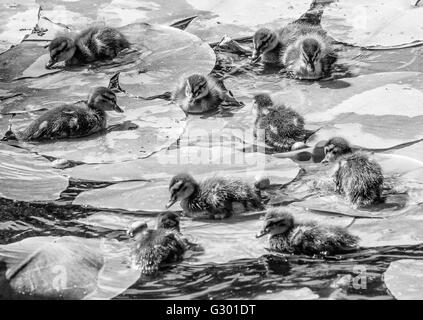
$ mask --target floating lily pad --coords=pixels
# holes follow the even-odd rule
[[[101,163],[132,160],[147,157],[160,150],[166,148],[179,138],[183,132],[186,122],[184,112],[163,100],[147,101],[124,97],[118,97],[118,103],[125,112],[120,114],[108,112],[108,132],[77,139],[69,139],[36,143],[20,143],[21,146],[37,153],[58,158],[87,163]],[[34,118],[40,116],[39,112],[32,114],[21,114],[13,119],[13,130],[20,130],[25,128]],[[5,117],[3,122],[0,118],[0,123],[4,123],[3,128],[7,128]]]
[[[331,192],[325,189],[321,191],[317,190],[310,190],[310,187],[300,180],[295,182],[290,188],[288,194],[295,193],[291,196],[300,196],[300,190],[305,197],[292,205],[315,211],[318,215],[320,212],[353,217],[374,218],[383,218],[396,216],[400,216],[408,211],[410,207],[420,202],[423,194],[423,184],[409,183],[410,178],[405,179],[403,176],[411,174],[423,168],[423,163],[419,161],[407,157],[388,154],[377,154],[370,157],[381,165],[385,179],[385,184],[389,185],[389,190],[383,192],[382,197],[385,198],[383,203],[373,205],[367,208],[354,209],[346,202],[343,196],[334,193],[334,187]],[[313,174],[315,178],[311,177],[310,179],[316,179],[320,181],[320,174]],[[330,179],[329,183],[334,184]]]
[[[314,293],[308,288],[303,288],[299,289],[294,289],[284,290],[277,292],[268,293],[262,294],[259,295],[254,297],[254,299],[261,300],[312,300],[317,299],[320,297],[318,295]]]
[[[233,38],[238,38],[244,36],[252,36],[257,29],[263,26],[280,27],[299,18],[303,14],[310,8],[311,1],[307,0],[296,1],[292,0],[280,1],[274,0],[270,0],[263,2],[259,2],[252,0],[240,0],[228,2],[217,0],[188,0],[187,2],[196,9],[203,12],[198,18],[191,23],[187,30],[197,35],[204,40],[211,42],[219,41],[225,34]]]
[[[121,293],[138,280],[140,276],[140,272],[130,267],[130,248],[128,244],[114,240],[104,239],[88,239],[69,236],[59,238],[55,237],[42,237],[28,238],[16,243],[0,246],[0,261],[5,263],[7,267],[6,277],[10,288],[12,297],[24,295],[37,298],[72,299],[110,299]]]
[[[264,176],[269,177],[271,184],[284,184],[295,178],[298,172],[298,166],[290,160],[273,158],[262,154],[241,154],[244,158],[239,158],[237,163],[235,158],[232,166],[230,161],[225,163],[223,158],[209,157],[208,149],[191,148],[193,158],[182,158],[186,153],[179,154],[177,149],[168,154],[170,160],[174,157],[175,162],[166,162],[166,154],[161,154],[145,159],[145,163],[139,162],[129,162],[115,166],[116,169],[103,167],[99,176],[80,176],[85,173],[95,174],[99,167],[74,168],[69,170],[70,176],[92,180],[116,179],[121,172],[125,175],[120,177],[129,180],[141,179],[145,180],[150,179],[158,180],[154,182],[132,182],[120,183],[101,189],[92,190],[79,194],[75,200],[74,204],[105,208],[116,208],[149,212],[163,211],[165,204],[169,201],[168,185],[172,176],[180,172],[190,172],[198,181],[210,175],[219,175],[227,177],[237,177],[253,184],[258,177]],[[197,165],[194,159],[201,160],[201,158],[194,158],[201,152],[208,152],[203,160],[210,161],[210,166],[200,161]],[[230,149],[222,152],[230,155]],[[214,168],[213,173],[209,173],[212,166]],[[178,155],[182,156],[177,163]],[[154,171],[149,170],[154,167]]]
[[[3,1],[0,5],[0,20],[2,23],[0,26],[0,53],[9,49],[13,45],[19,44],[25,36],[31,33],[32,29],[37,25],[39,6],[34,0],[30,1],[26,0],[15,0],[13,1]]]
[[[423,270],[423,260],[404,259],[392,262],[384,274],[384,281],[390,292],[397,300],[423,300],[423,275],[421,271]]]
[[[423,27],[421,23],[421,18],[423,14],[423,7],[419,6],[413,6],[412,1],[394,0],[378,0],[370,2],[364,0],[360,0],[352,2],[347,0],[342,0],[331,3],[325,10],[322,19],[322,26],[332,36],[337,40],[354,45],[367,47],[380,46],[396,46],[411,43],[417,41],[423,41]]]
[[[68,184],[68,179],[63,176],[56,170],[52,169],[49,161],[43,157],[29,153],[21,149],[11,147],[1,142],[0,147],[0,197],[16,200],[29,201],[48,201],[58,199],[61,192],[67,188]]]
[[[229,148],[223,147],[205,148],[187,146],[181,149],[166,150],[145,159],[118,164],[84,165],[65,170],[66,174],[76,179],[110,182],[117,182],[139,180],[155,180],[166,179],[167,182],[174,175],[181,172],[191,172],[194,176],[220,172],[238,176],[247,175],[253,179],[257,176],[268,175],[272,184],[284,184],[292,180],[298,174],[299,168],[295,163],[288,159],[277,159],[262,154],[254,153],[248,154]]]

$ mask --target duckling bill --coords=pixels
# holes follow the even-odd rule
[[[25,130],[16,134],[18,140],[34,141],[83,137],[99,132],[105,129],[107,124],[107,118],[106,111],[114,111],[120,113],[124,111],[118,106],[116,96],[110,89],[103,87],[96,87],[90,94],[86,103],[86,107],[80,106],[76,104],[72,105],[66,105],[60,106],[46,112],[37,119],[32,122]]]
[[[339,137],[335,137],[328,140],[324,147],[325,157],[321,163],[335,162],[337,166],[334,176],[334,180],[336,191],[344,195],[349,203],[355,207],[364,207],[380,201],[383,188],[384,178],[381,166],[376,162],[370,159],[364,154],[360,152],[353,153],[349,143],[343,138]]]
[[[185,173],[181,173],[172,178],[169,185],[170,199],[165,208],[169,208],[179,201],[185,213],[196,216],[201,216],[205,215],[213,219],[221,219],[229,217],[236,213],[240,213],[248,211],[261,210],[263,207],[262,201],[258,191],[251,185],[243,181],[238,179],[218,177],[211,177],[206,179],[201,182],[197,182],[193,177]]]
[[[295,219],[293,215],[282,208],[269,208],[265,216],[262,229],[256,236],[257,238],[269,235],[269,244],[271,250],[282,253],[294,254],[317,255],[329,255],[340,254],[350,252],[358,249],[358,244],[359,238],[350,234],[345,228],[330,226],[322,226],[312,222],[299,223]]]
[[[53,39],[49,45],[50,59],[45,68],[52,68],[57,62],[65,61],[65,64],[69,66],[103,60],[112,59],[116,57],[120,51],[130,47],[130,43],[122,33],[115,29],[110,27],[92,27],[83,31],[74,38],[65,37],[61,36]]]

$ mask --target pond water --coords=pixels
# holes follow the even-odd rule
[[[311,1],[230,1],[238,10],[233,12],[219,1],[178,0],[169,5],[167,1],[92,1],[90,7],[81,1],[41,1],[6,3],[3,8],[13,19],[0,15],[2,21],[0,49],[0,137],[4,136],[11,123],[13,131],[21,129],[43,112],[61,103],[72,103],[85,99],[90,88],[108,85],[111,78],[120,72],[118,102],[125,112],[121,114],[109,114],[108,133],[70,141],[40,143],[1,142],[0,148],[0,255],[22,260],[55,237],[102,256],[109,269],[103,268],[96,281],[115,288],[94,297],[127,299],[395,299],[385,284],[383,275],[392,262],[403,259],[423,260],[423,45],[423,28],[410,28],[421,23],[423,7],[407,7],[395,14],[409,21],[410,37],[404,37],[401,28],[379,40],[375,32],[380,26],[370,23],[357,29],[357,22],[339,18],[340,13],[358,14],[346,2],[314,1],[310,13],[324,9],[322,24],[335,39],[339,60],[331,78],[313,82],[290,79],[278,70],[251,65],[249,56],[226,51],[214,44],[226,34],[248,50],[252,49],[251,35],[260,26],[281,26],[298,18],[310,9]],[[360,238],[363,249],[353,254],[329,257],[285,256],[266,251],[266,238],[256,239],[263,213],[253,213],[221,221],[181,218],[182,233],[205,248],[203,253],[190,253],[183,262],[169,267],[153,277],[138,279],[118,264],[121,251],[112,249],[115,243],[126,241],[125,230],[133,221],[144,220],[150,225],[168,201],[168,183],[173,174],[188,171],[199,179],[215,173],[253,180],[259,176],[269,176],[272,186],[265,194],[268,204],[285,205],[298,216],[328,224],[346,227]],[[324,174],[318,164],[293,157],[268,155],[252,139],[254,117],[251,108],[253,96],[264,91],[303,114],[308,130],[319,130],[306,141],[309,146],[335,135],[345,136],[354,146],[366,149],[381,165],[391,188],[384,192],[385,203],[365,210],[356,210],[346,205],[341,197],[310,188],[306,180]],[[135,51],[120,56],[111,64],[68,69],[46,70],[47,52],[44,46],[55,34],[78,30],[92,23],[105,23],[121,29],[135,45]],[[183,74],[210,73],[223,79],[225,85],[244,106],[202,116],[187,115],[165,98]],[[195,19],[183,31],[169,25],[195,15]],[[7,285],[2,282],[5,266],[0,258],[0,295]],[[54,256],[40,258],[40,264],[57,263]],[[379,5],[389,18],[390,7],[377,0],[375,6]],[[24,28],[34,31],[22,42]],[[383,32],[398,21],[390,18]],[[295,179],[303,169],[307,172],[303,180]],[[372,21],[373,10],[368,8],[365,16]],[[69,259],[66,263],[76,265],[81,261]]]

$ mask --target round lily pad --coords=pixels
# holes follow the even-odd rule
[[[27,201],[49,201],[58,199],[60,195],[68,186],[68,179],[60,174],[58,170],[52,169],[51,164],[48,160],[38,155],[29,153],[24,150],[9,146],[0,142],[0,197],[16,200]]]
[[[423,276],[421,271],[423,270],[423,260],[408,259],[405,259],[392,262],[384,274],[384,281],[391,294],[398,300],[423,300]]]
[[[34,298],[67,299],[110,299],[121,293],[138,280],[140,276],[140,272],[130,266],[130,247],[126,243],[108,239],[92,239],[67,236],[63,237],[42,237],[28,238],[15,243],[0,246],[0,261],[7,265],[6,277],[11,297],[29,296]]]
[[[322,19],[322,26],[332,36],[337,40],[354,45],[367,47],[380,46],[397,46],[423,40],[423,28],[421,22],[421,18],[423,14],[423,6],[413,6],[412,1],[396,0],[377,0],[370,2],[364,0],[360,0],[352,2],[347,0],[340,0],[331,3],[325,10]]]

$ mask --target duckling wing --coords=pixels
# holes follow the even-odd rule
[[[98,115],[84,108],[72,105],[68,106],[64,106],[48,111],[32,123],[30,125],[23,133],[23,139],[28,140],[56,139],[83,136],[98,131],[103,128],[105,124],[103,119]]]

